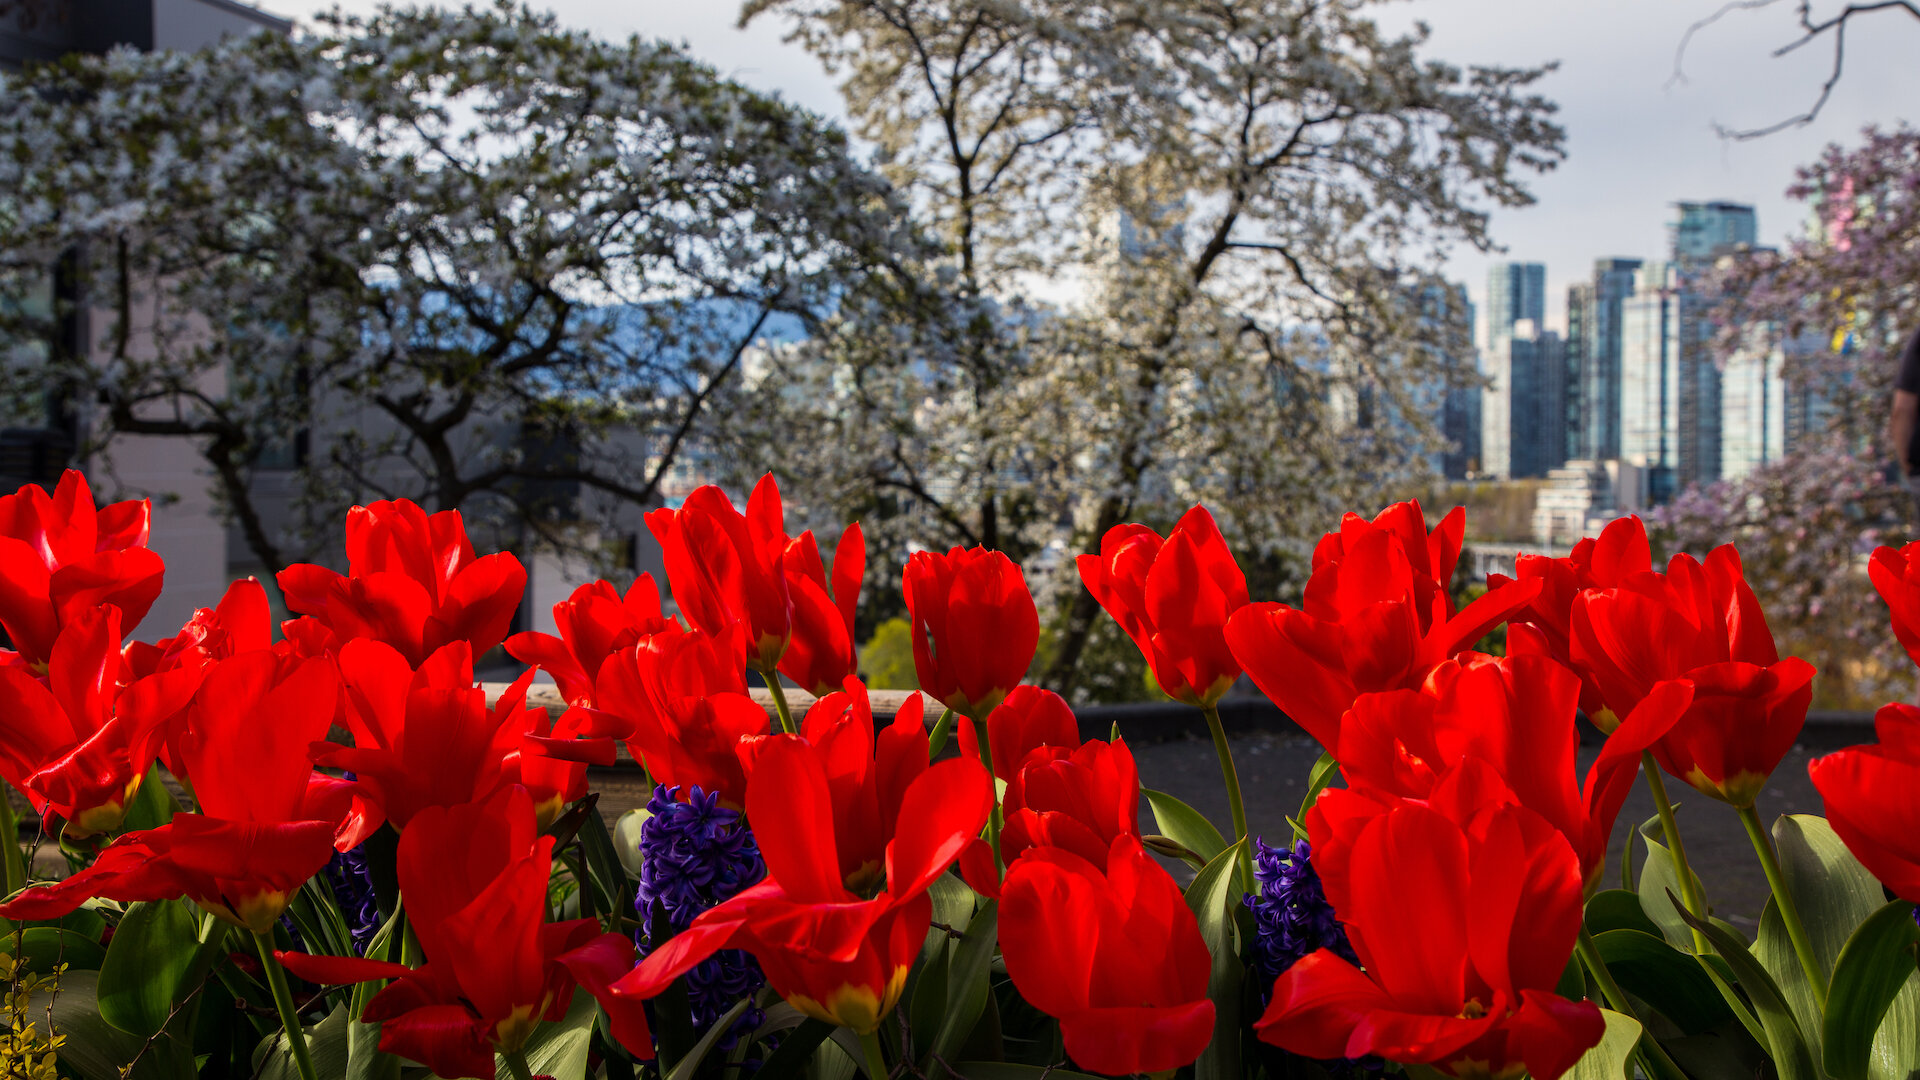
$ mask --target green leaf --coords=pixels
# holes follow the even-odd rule
[[[608,930],[618,930],[619,918],[634,911],[634,892],[632,882],[620,857],[617,846],[597,806],[597,796],[590,795],[587,799],[588,809],[579,837],[586,854],[587,869],[595,884],[607,898],[611,924]]]
[[[937,760],[944,751],[951,736],[956,713],[950,708],[945,708],[933,725],[929,737],[929,760]]]
[[[1184,894],[1213,960],[1207,992],[1216,1009],[1215,1036],[1195,1064],[1195,1080],[1242,1080],[1240,1037],[1241,987],[1246,970],[1236,951],[1233,906],[1239,902],[1238,857],[1246,840],[1242,839],[1220,851],[1197,875]]]
[[[984,1012],[991,989],[990,977],[997,936],[997,902],[989,900],[981,906],[968,925],[964,937],[954,948],[949,965],[945,1013],[922,1060],[921,1068],[929,1080],[936,1080],[947,1073],[934,1060],[934,1056],[947,1061],[964,1044]]]
[[[1000,1062],[969,1061],[957,1064],[955,1068],[957,1073],[973,1080],[1049,1080],[1054,1077],[1063,1080],[1100,1080],[1092,1075],[1064,1069]]]
[[[191,988],[183,986],[200,945],[197,923],[182,901],[169,900],[132,903],[120,923],[101,963],[98,992],[101,1016],[118,1029],[144,1037],[156,1035],[166,1023],[179,994]]]
[[[1881,884],[1851,854],[1824,819],[1809,815],[1780,816],[1771,829],[1786,888],[1800,911],[1819,971],[1829,973],[1852,933],[1885,905]],[[1816,1061],[1824,1060],[1824,1022],[1818,999],[1795,952],[1774,901],[1770,900],[1762,915],[1752,953],[1779,984],[1803,1031]]]
[[[1739,938],[1709,921],[1695,919],[1681,908],[1676,899],[1670,897],[1673,907],[1688,924],[1701,932],[1711,946],[1726,962],[1753,1005],[1766,1036],[1774,1064],[1781,1080],[1819,1080],[1806,1039],[1779,986],[1748,950]]]
[[[70,1073],[84,1080],[121,1080],[121,1068],[140,1054],[145,1039],[113,1027],[101,1017],[97,1002],[97,972],[72,970],[60,979],[55,993],[43,988],[27,1002],[27,1013],[44,1027],[50,999],[54,1029],[68,1038],[58,1053],[62,1075]],[[141,1057],[132,1074],[132,1080],[160,1080],[167,1077],[166,1056],[150,1052]]]
[[[946,1013],[951,947],[946,934],[936,928],[930,931],[925,958],[916,973],[909,1003],[909,1030],[921,1034],[921,1039],[929,1039]]]
[[[1615,929],[1595,934],[1595,943],[1606,966],[1621,986],[1642,999],[1673,1021],[1687,1035],[1698,1035],[1735,1017],[1717,993],[1711,981],[1692,956],[1677,949],[1659,934],[1633,929]]]
[[[183,809],[164,781],[161,768],[156,764],[148,770],[132,802],[128,805],[122,828],[127,831],[154,829],[164,824]]]
[[[642,873],[643,861],[640,851],[641,830],[651,815],[645,808],[626,811],[616,821],[614,828],[614,838],[619,858],[627,871],[637,877]]]
[[[1606,1025],[1601,1041],[1586,1052],[1565,1076],[1567,1080],[1633,1080],[1632,1053],[1642,1034],[1642,1025],[1631,1017],[1603,1008],[1601,1012]]]
[[[1636,930],[1659,937],[1665,937],[1662,928],[1648,917],[1639,896],[1627,890],[1606,890],[1596,894],[1585,906],[1585,923],[1590,933],[1597,935],[1612,930]]]
[[[344,1075],[348,1066],[348,1032],[351,1022],[347,1006],[338,1006],[318,1023],[303,1029],[316,1077],[339,1077]],[[254,1052],[255,1080],[302,1080],[286,1031],[278,1031],[269,1039],[261,1042]]]
[[[1160,833],[1183,845],[1200,855],[1203,861],[1212,861],[1228,845],[1219,830],[1196,810],[1176,797],[1163,792],[1143,788],[1142,793],[1147,799],[1155,817]]]
[[[815,1051],[832,1033],[835,1026],[810,1016],[783,1038],[778,1048],[765,1059],[759,1071],[754,1074],[757,1080],[783,1080],[800,1075],[805,1066],[813,1061]]]
[[[1682,894],[1679,873],[1666,846],[1643,833],[1642,839],[1647,848],[1647,857],[1642,869],[1637,892],[1645,914],[1676,948],[1692,951],[1693,939],[1677,898]],[[1696,874],[1694,878],[1699,895],[1705,897],[1705,891]]]
[[[690,1080],[715,1047],[728,1033],[737,1019],[751,1004],[751,998],[743,998],[711,1025],[688,1054],[675,1064],[665,1080]],[[542,1068],[536,1064],[533,1069],[537,1075],[569,1076],[585,1076],[587,1037],[591,1030],[591,1009],[587,1028],[580,1041],[578,1063],[568,1065],[569,1071]],[[580,994],[590,1002],[591,996]]]
[[[1858,927],[1842,949],[1834,968],[1823,1032],[1823,1065],[1833,1080],[1867,1080],[1871,1077],[1905,1076],[1920,1069],[1920,1029],[1914,1028],[1914,1000],[1920,993],[1920,979],[1916,979],[1915,945],[1920,943],[1920,927],[1914,923],[1914,904],[1898,900],[1883,906]],[[1884,1030],[1884,1022],[1897,999],[1905,999],[1906,1012],[1891,1019],[1907,1028],[1899,1043],[1889,1045],[1887,1039],[1876,1040],[1876,1032],[1891,1037],[1902,1033]]]
[[[70,971],[100,969],[106,951],[97,942],[75,932],[56,927],[38,926],[0,937],[0,953],[13,954],[17,945],[26,970],[38,974],[50,973],[59,964],[67,964]]]
[[[1320,793],[1333,783],[1339,776],[1339,765],[1330,751],[1325,751],[1319,758],[1310,771],[1308,779],[1308,789],[1302,801],[1297,817],[1299,821],[1304,821]]]

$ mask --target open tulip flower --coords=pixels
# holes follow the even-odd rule
[[[1256,685],[1299,725],[1330,751],[1338,746],[1340,717],[1360,694],[1396,689],[1416,689],[1439,663],[1473,646],[1483,635],[1536,597],[1540,584],[1531,580],[1497,586],[1456,614],[1449,589],[1464,531],[1464,513],[1457,507],[1429,534],[1417,501],[1392,505],[1371,522],[1349,513],[1338,531],[1326,534],[1314,550],[1313,567],[1299,610],[1280,603],[1250,604],[1229,619],[1225,637],[1234,654]]]
[[[201,668],[181,668],[124,681],[121,614],[116,607],[104,606],[71,613],[53,644],[44,682],[22,666],[0,666],[0,775],[22,792],[53,828],[56,819],[64,820],[65,836],[76,840],[117,829],[166,737],[168,722],[187,704],[204,675]]]
[[[681,630],[676,626],[641,639],[633,648],[621,651],[601,667],[596,692],[598,722],[591,727],[594,734],[613,733],[625,739],[632,755],[644,764],[654,781],[689,793],[694,786],[718,795],[722,803],[732,809],[743,807],[747,781],[735,747],[744,737],[764,735],[770,727],[765,710],[749,696],[735,641],[748,630],[735,624],[716,637],[697,629]]]
[[[536,632],[517,633],[504,642],[507,652],[520,662],[539,667],[552,677],[563,699],[573,706],[591,707],[596,703],[595,688],[600,669],[611,655],[631,648],[641,639],[677,625],[663,615],[658,588],[650,574],[642,574],[637,577],[623,597],[609,582],[597,581],[578,586],[568,598],[555,604],[552,610],[559,636]]]
[[[1087,588],[1141,650],[1162,690],[1175,699],[1201,708],[1215,704],[1242,672],[1223,634],[1228,619],[1249,602],[1245,579],[1209,511],[1197,505],[1184,515],[1164,540],[1148,526],[1133,524],[1116,526],[1103,537],[1100,555],[1079,555],[1076,565]]]
[[[314,564],[296,564],[276,577],[290,610],[312,616],[327,627],[338,644],[370,637],[396,649],[410,665],[418,665],[449,642],[464,642],[476,657],[501,644],[525,590],[527,574],[517,559],[507,552],[477,557],[458,510],[429,514],[405,499],[378,502],[350,510],[344,530],[349,567],[347,576]]]
[[[954,548],[944,554],[915,552],[904,569],[905,599],[912,625],[915,668],[920,689],[953,710],[976,721],[982,721],[1026,675],[1038,644],[1038,613],[1019,567],[1003,553],[982,548]]]
[[[307,748],[333,724],[339,701],[336,675],[326,659],[287,658],[261,648],[214,663],[186,711],[182,753],[196,784],[199,813],[179,813],[156,829],[128,833],[103,850],[90,866],[51,886],[26,890],[0,909],[0,915],[16,919],[57,919],[95,896],[124,901],[189,898],[213,914],[256,933],[270,932],[296,890],[331,860],[345,804],[326,780],[316,783]]]
[[[1116,837],[1102,862],[1093,863],[1063,848],[1036,848],[1010,868],[1005,883],[998,927],[1008,975],[1028,1003],[1059,1020],[1065,1050],[1078,1067],[1110,1075],[1161,1072],[1189,1064],[1199,1057],[1214,1036],[1215,1006],[1207,994],[1212,959],[1181,889],[1132,836]]]
[[[1890,610],[1892,629],[1897,640],[1916,664],[1920,664],[1920,540],[1900,548],[1881,546],[1874,551],[1868,566],[1870,580]]]
[[[1898,703],[1883,706],[1875,715],[1876,745],[1855,746],[1818,758],[1809,764],[1809,776],[1823,799],[1830,824],[1852,854],[1887,888],[1904,900],[1920,904],[1920,707]]]
[[[1650,750],[1663,769],[1709,796],[1742,808],[1751,806],[1770,775],[1798,737],[1811,701],[1813,667],[1797,657],[1780,658],[1762,609],[1744,579],[1738,553],[1729,545],[1712,550],[1703,564],[1684,554],[1674,557],[1665,574],[1634,574],[1617,588],[1583,591],[1572,612],[1572,647],[1575,663],[1590,673],[1610,709],[1620,716],[1633,709],[1658,681],[1685,678],[1694,685],[1694,698],[1686,713]]]
[[[750,765],[745,809],[769,873],[765,879],[697,917],[686,930],[664,942],[614,987],[617,993],[650,999],[701,961],[722,948],[744,949],[757,959],[773,989],[802,1013],[868,1036],[895,1007],[929,930],[932,905],[925,892],[984,826],[993,802],[992,779],[978,763],[962,757],[929,765],[921,710],[903,711],[876,741],[856,693],[844,700],[823,699],[808,716],[809,735],[775,734],[742,746]]]
[[[112,604],[121,612],[121,630],[130,633],[143,619],[162,589],[164,562],[147,547],[151,505],[145,500],[129,500],[96,509],[87,480],[77,471],[67,469],[51,497],[38,485],[27,484],[11,495],[0,496],[0,623],[17,652],[0,651],[0,662],[21,663],[44,674],[62,627],[71,619],[102,604]]]
[[[1263,1040],[1308,1057],[1328,1059],[1374,1055],[1405,1064],[1430,1064],[1444,1074],[1464,1078],[1511,1080],[1525,1071],[1538,1080],[1556,1080],[1601,1039],[1606,1026],[1595,1004],[1561,999],[1554,990],[1573,950],[1583,917],[1580,859],[1560,831],[1533,810],[1489,795],[1473,771],[1453,770],[1437,784],[1430,800],[1390,800],[1384,804],[1341,789],[1324,793],[1308,817],[1314,863],[1361,965],[1357,967],[1328,948],[1311,953],[1280,974],[1256,1030]]]
[[[848,677],[857,674],[858,659],[854,628],[860,589],[866,566],[864,536],[857,523],[843,531],[835,550],[830,584],[811,530],[787,543],[783,564],[792,605],[791,638],[777,670],[817,697],[834,691]]]
[[[1095,865],[1102,865],[1114,839],[1122,837],[1140,838],[1139,813],[1140,785],[1135,759],[1124,740],[1091,741],[1074,748],[1047,745],[1030,752],[1007,786],[1003,802],[1005,822],[1001,836],[1001,853],[1010,866],[1032,848],[1060,847],[1074,852]],[[968,860],[969,882],[976,863]]]
[[[361,639],[348,642],[338,655],[348,706],[345,721],[354,745],[316,742],[312,749],[315,764],[354,772],[354,789],[397,827],[403,827],[424,807],[455,805],[480,799],[505,786],[519,783],[519,754],[526,748],[529,725],[522,708],[530,670],[489,709],[485,692],[473,682],[471,655],[463,639],[441,647],[416,671],[398,651],[380,641]]]
[[[1528,554],[1515,555],[1515,578],[1490,573],[1489,585],[1496,588],[1518,581],[1538,580],[1540,592],[1527,606],[1513,614],[1508,626],[1507,649],[1508,655],[1543,655],[1573,666],[1571,639],[1572,608],[1583,590],[1614,588],[1624,583],[1630,576],[1652,572],[1650,547],[1642,521],[1635,515],[1609,522],[1598,538],[1585,538],[1576,543],[1568,557],[1558,558]],[[1604,731],[1611,731],[1620,719],[1607,709],[1597,683],[1582,673],[1580,709]]]
[[[443,1077],[495,1078],[494,1053],[519,1053],[541,1022],[565,1015],[577,986],[587,989],[605,1006],[615,1040],[640,1058],[653,1057],[651,1034],[640,1003],[619,1001],[607,992],[608,985],[632,966],[633,944],[623,934],[603,933],[594,918],[547,923],[547,891],[554,839],[537,836],[532,804],[523,790],[510,786],[480,802],[423,809],[400,837],[396,869],[409,923],[427,963],[419,968],[378,960],[281,952],[277,958],[298,976],[323,985],[392,979],[368,1004],[360,1019],[380,1025],[380,1049],[424,1063]]]
[[[1641,752],[1671,730],[1692,700],[1692,686],[1683,680],[1662,684],[1649,694],[1609,739],[1587,773],[1583,788],[1577,773],[1575,712],[1580,686],[1578,678],[1559,662],[1538,655],[1497,659],[1469,653],[1437,668],[1423,690],[1362,695],[1342,720],[1337,756],[1350,790],[1380,799],[1428,800],[1442,775],[1472,759],[1498,775],[1489,785],[1507,789],[1512,800],[1530,808],[1563,833],[1578,854],[1588,889],[1597,889],[1614,823],[1638,773]]]
[[[754,488],[743,516],[720,488],[708,484],[693,491],[679,508],[654,510],[646,515],[646,524],[663,549],[667,576],[681,613],[693,626],[718,639],[740,624],[743,632],[734,638],[741,650],[740,662],[764,673],[772,673],[786,649],[791,633],[792,609],[784,563],[788,543],[778,486],[769,472]]]

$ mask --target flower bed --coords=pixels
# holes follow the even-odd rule
[[[1561,560],[1528,557],[1461,611],[1447,593],[1465,524],[1457,509],[1430,531],[1416,503],[1346,519],[1318,545],[1303,604],[1256,603],[1209,514],[1196,507],[1165,538],[1140,525],[1118,527],[1079,566],[1090,591],[1140,647],[1160,686],[1207,718],[1233,814],[1230,832],[1140,781],[1124,738],[1082,740],[1068,703],[1026,679],[1040,624],[1018,567],[997,551],[917,552],[904,578],[920,687],[882,727],[855,672],[853,617],[866,563],[858,525],[840,536],[829,569],[811,533],[788,537],[771,477],[738,509],[714,487],[650,516],[679,615],[666,615],[655,581],[584,586],[553,610],[560,633],[506,635],[526,581],[513,555],[476,555],[458,516],[391,501],[354,509],[345,525],[349,573],[296,565],[277,579],[295,618],[274,629],[262,584],[242,580],[170,638],[125,643],[162,588],[143,502],[99,508],[71,472],[52,495],[32,486],[0,500],[0,619],[17,651],[0,654],[0,773],[31,802],[72,873],[38,883],[17,848],[1,851],[11,1031],[0,1036],[7,1076],[532,1077],[848,1076],[1028,1080],[1087,1073],[1348,1078],[1397,1072],[1479,1078],[1899,1078],[1920,1070],[1920,707],[1890,704],[1876,718],[1881,743],[1819,758],[1810,768],[1830,814],[1763,821],[1755,803],[1804,723],[1814,669],[1780,656],[1731,546],[1656,569],[1638,520],[1620,520]],[[1215,704],[1242,671],[1325,748],[1290,836],[1253,838]],[[1668,776],[1743,820],[1774,894],[1754,940],[1712,915],[1710,887],[1690,873]],[[1872,571],[1902,645],[1920,658],[1920,547],[1876,552]],[[605,822],[585,781],[623,743],[657,786],[647,809]],[[1643,775],[1661,813],[1641,826],[1627,866],[1605,863],[1620,806]],[[530,669],[492,702],[473,679],[473,658],[501,645]],[[558,717],[526,700],[534,667],[549,673],[568,706]],[[1606,738],[1583,776],[1574,755],[1583,714]],[[1488,658],[1470,646],[1505,623],[1509,655]],[[750,670],[771,687],[776,719],[749,695]],[[794,717],[780,675],[818,698]]]

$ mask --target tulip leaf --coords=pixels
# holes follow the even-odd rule
[[[784,1036],[778,1047],[765,1058],[760,1069],[753,1074],[757,1080],[783,1080],[800,1075],[805,1066],[813,1061],[815,1051],[833,1032],[835,1026],[811,1017],[805,1019]]]
[[[1667,847],[1642,831],[1642,839],[1647,849],[1647,856],[1640,875],[1638,894],[1645,915],[1658,926],[1668,941],[1677,948],[1692,951],[1693,943],[1687,920],[1676,897],[1682,894],[1678,870]],[[1700,895],[1704,897],[1705,891],[1699,884],[1698,875],[1693,876]]]
[[[1920,1029],[1915,1028],[1920,1012],[1920,978],[1916,977],[1915,945],[1920,943],[1920,928],[1914,922],[1914,905],[1901,900],[1886,904],[1863,922],[1846,942],[1835,963],[1823,1031],[1823,1065],[1833,1080],[1865,1080],[1909,1075],[1920,1067],[1913,1059],[1920,1050]]]
[[[1636,930],[1659,937],[1665,936],[1661,927],[1648,917],[1639,897],[1628,890],[1606,890],[1598,893],[1586,904],[1584,917],[1588,931],[1596,935],[1612,930]]]
[[[1729,1006],[1719,997],[1712,982],[1691,955],[1679,951],[1658,934],[1636,929],[1613,929],[1596,934],[1594,940],[1609,971],[1623,987],[1668,1017],[1687,1035],[1697,1035],[1734,1018]]]
[[[616,821],[613,832],[616,850],[622,864],[631,875],[637,877],[642,874],[643,860],[640,851],[641,834],[645,823],[652,815],[644,808],[626,811]]]
[[[1185,894],[1212,959],[1207,995],[1215,1006],[1215,1035],[1195,1064],[1195,1080],[1240,1080],[1243,1074],[1241,1066],[1241,997],[1246,968],[1236,951],[1234,910],[1241,896],[1238,878],[1238,861],[1245,839],[1240,839],[1220,852],[1198,873]]]
[[[1606,1026],[1600,1042],[1586,1052],[1565,1075],[1565,1080],[1633,1080],[1633,1053],[1642,1033],[1642,1025],[1632,1017],[1604,1008],[1600,1010]]]
[[[1215,826],[1196,810],[1176,797],[1163,792],[1143,788],[1142,793],[1147,799],[1154,814],[1160,833],[1198,854],[1204,862],[1211,862],[1226,848],[1227,842]]]
[[[578,835],[586,855],[587,870],[593,881],[603,893],[609,915],[607,928],[611,933],[620,930],[620,918],[634,911],[634,892],[632,883],[622,862],[614,840],[598,808],[596,795],[590,795],[585,801],[589,809]]]
[[[909,1030],[921,1033],[922,1039],[929,1039],[946,1013],[951,947],[944,932],[936,928],[930,931],[927,951],[923,955],[923,962],[914,974],[909,1003]]]
[[[1785,886],[1792,896],[1804,922],[1815,961],[1823,975],[1830,972],[1852,933],[1884,906],[1884,894],[1878,881],[1855,859],[1824,819],[1809,815],[1781,816],[1771,829]],[[1778,983],[1808,1039],[1809,1047],[1816,1060],[1824,1060],[1824,1023],[1820,1006],[1773,901],[1763,913],[1752,952]]]
[[[1696,919],[1685,911],[1676,898],[1670,897],[1673,908],[1688,925],[1700,931],[1717,954],[1724,959],[1752,1003],[1764,1032],[1780,1080],[1819,1080],[1805,1036],[1780,987],[1737,936],[1708,920]]]
[[[965,1076],[970,1080],[1050,1080],[1055,1077],[1064,1080],[1100,1080],[1092,1075],[1059,1068],[1000,1062],[968,1061],[955,1065],[956,1074]]]
[[[1297,817],[1299,821],[1304,822],[1321,792],[1331,785],[1340,775],[1338,762],[1330,751],[1324,751],[1309,772],[1307,792],[1303,798]]]
[[[160,766],[154,765],[147,771],[134,798],[127,806],[122,828],[127,831],[154,829],[168,822],[182,807],[165,783]]]
[[[927,1050],[922,1056],[922,1070],[929,1080],[939,1080],[947,1071],[938,1064],[942,1060],[950,1061],[960,1047],[964,1045],[985,1011],[991,990],[990,978],[997,937],[997,901],[989,900],[981,906],[968,925],[963,938],[954,946],[949,963],[945,1012]]]
[[[182,901],[169,900],[132,903],[118,926],[101,965],[97,990],[101,1016],[120,1030],[144,1037],[156,1036],[168,1020],[200,946],[197,922]]]
[[[70,970],[99,970],[106,952],[98,942],[73,931],[53,926],[35,926],[0,937],[0,954],[15,954],[16,946],[25,971],[37,974],[48,974],[61,964],[66,964]]]
[[[351,1024],[348,1007],[338,1006],[318,1023],[302,1031],[315,1072],[316,1077],[337,1077],[345,1075],[349,1058],[348,1030]],[[302,1080],[286,1031],[276,1031],[272,1037],[261,1042],[255,1050],[253,1061],[255,1080]]]
[[[675,1064],[664,1080],[691,1080],[703,1062],[730,1030],[739,1017],[752,1003],[750,997],[741,1000],[714,1022],[689,1052]],[[590,1005],[587,1025],[580,1033],[577,1064],[570,1061],[564,1065],[556,1061],[557,1068],[542,1068],[540,1063],[529,1058],[536,1075],[569,1076],[585,1076],[588,1038],[591,1032],[592,1014]]]
[[[945,750],[952,733],[956,715],[951,708],[945,708],[932,726],[929,737],[929,760],[937,760]]]

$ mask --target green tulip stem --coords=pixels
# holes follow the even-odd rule
[[[1825,1015],[1828,993],[1827,980],[1816,957],[1793,895],[1788,888],[1770,838],[1755,809],[1750,805],[1738,809],[1738,813],[1761,862],[1779,913],[1799,962],[1812,988],[1821,1014]]]
[[[952,708],[944,708],[934,725],[929,736],[929,759],[937,759],[945,749],[950,738],[956,714]]]
[[[533,1073],[522,1049],[516,1049],[509,1052],[504,1050],[500,1055],[506,1063],[510,1072],[516,1080],[533,1080]]]
[[[1703,920],[1707,917],[1704,902],[1694,875],[1691,870],[1673,808],[1667,794],[1661,770],[1650,751],[1642,751],[1643,766],[1680,884],[1683,903],[1694,918]],[[1710,950],[1704,936],[1698,929],[1693,929],[1693,936],[1696,952],[1703,955]]]
[[[777,670],[762,671],[762,673],[773,700],[781,731],[787,734],[798,734]]]
[[[275,957],[271,933],[255,932],[254,936],[262,964],[299,1073],[303,1080],[317,1080],[317,1075],[311,1059],[304,1030],[300,1025],[285,971]]]
[[[1248,828],[1242,793],[1236,767],[1217,707],[1210,704],[1202,707],[1210,729],[1217,757],[1219,761],[1231,808],[1235,839],[1239,846],[1238,859],[1243,890],[1250,895],[1256,889],[1251,849],[1247,841]]]
[[[888,1080],[890,1073],[885,1065],[879,1038],[876,1032],[870,1031],[858,1036],[865,1056],[865,1066],[871,1080]]]
[[[9,896],[26,885],[26,868],[18,837],[18,824],[10,803],[0,792],[0,837],[6,846],[0,849],[0,896]]]
[[[1642,1023],[1642,1036],[1636,1049],[1649,1075],[1662,1080],[1688,1080],[1685,1073],[1645,1027],[1644,1022],[1623,990],[1611,974],[1590,931],[1583,924],[1576,945],[1576,950],[1584,965],[1594,978],[1611,1008]]]
[[[1001,857],[1000,838],[1003,821],[998,785],[994,783],[994,796],[987,825],[988,839],[997,867],[1004,870],[1005,865]],[[990,783],[993,783],[994,769],[986,719],[970,719],[982,765],[987,769]]]

